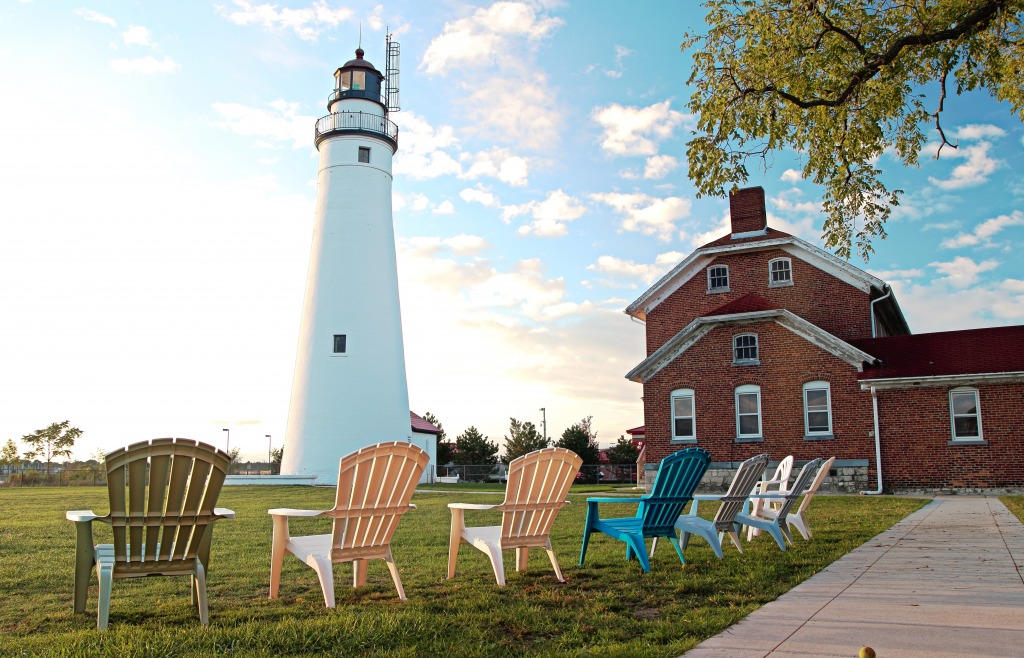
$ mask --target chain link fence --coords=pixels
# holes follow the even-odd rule
[[[502,464],[494,465],[461,465],[449,464],[436,466],[436,472],[437,480],[441,482],[491,482],[504,483],[507,479],[506,466]],[[576,483],[583,483],[594,484],[598,483],[637,484],[637,464],[632,464],[617,464],[583,465],[576,479]]]

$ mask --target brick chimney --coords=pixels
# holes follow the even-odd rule
[[[766,234],[767,222],[764,191],[762,187],[740,188],[730,195],[730,209],[732,232],[731,238],[736,239]]]

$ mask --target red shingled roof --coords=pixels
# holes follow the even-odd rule
[[[1024,372],[1024,326],[1002,327],[896,336],[848,341],[851,345],[881,360],[881,364],[867,367],[858,375],[859,379],[903,378],[1012,372]]]
[[[414,412],[410,411],[411,425],[412,430],[425,433],[431,433],[439,436],[442,432],[442,430],[425,420]]]
[[[705,314],[704,317],[711,316],[725,315],[772,310],[780,308],[767,300],[754,293],[748,293],[728,303]]]
[[[794,237],[790,234],[767,226],[767,231],[766,235],[749,237],[737,239],[731,239],[731,232],[698,248],[700,249],[738,244],[781,238]]]

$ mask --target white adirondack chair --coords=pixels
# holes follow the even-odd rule
[[[452,503],[448,505],[452,515],[447,578],[454,578],[459,547],[465,542],[489,555],[498,585],[505,586],[505,577],[502,550],[516,549],[516,571],[526,571],[529,548],[545,548],[559,582],[565,582],[551,545],[550,536],[551,527],[560,509],[567,503],[566,496],[582,463],[582,459],[572,451],[561,448],[545,448],[527,454],[511,461],[508,467],[505,500],[498,505]],[[465,510],[491,510],[502,510],[502,521],[500,526],[466,527],[464,517]]]
[[[777,491],[781,494],[785,494],[788,490],[788,484],[791,474],[794,461],[794,457],[790,454],[779,462],[774,473],[770,479],[758,481],[753,492],[761,495]],[[757,516],[761,509],[770,508],[777,509],[783,500],[779,498],[754,498],[751,502],[751,514]],[[759,534],[759,529],[752,527],[748,527],[747,534],[748,541]]]
[[[742,548],[738,534],[740,530],[737,518],[768,462],[769,458],[767,452],[750,458],[741,463],[725,496],[702,495],[695,496],[689,514],[680,515],[674,527],[680,534],[680,547],[685,550],[691,534],[696,534],[706,539],[718,558],[722,560],[723,554],[721,542],[723,535],[728,535],[734,545],[742,553]],[[699,500],[720,500],[721,504],[713,520],[709,521],[697,516]],[[651,550],[652,556],[657,544],[656,539]]]
[[[792,544],[792,538],[788,528],[787,518],[790,510],[805,489],[810,483],[812,478],[818,471],[823,459],[817,458],[806,463],[798,474],[791,489],[785,494],[779,507],[773,510],[773,518],[769,519],[743,512],[735,517],[738,523],[770,532],[782,551],[786,551],[786,543]],[[763,507],[761,511],[765,512],[771,508]]]
[[[320,582],[326,607],[335,608],[333,563],[353,562],[353,587],[365,585],[367,559],[382,559],[386,561],[400,599],[407,600],[390,548],[391,539],[402,515],[415,507],[409,502],[429,458],[427,453],[411,443],[398,441],[372,445],[341,458],[335,506],[328,510],[303,510],[280,508],[267,510],[273,518],[273,533],[269,598],[278,596],[283,561],[286,553],[290,553],[314,569]],[[325,516],[334,518],[332,534],[292,537],[289,532],[289,518]]]
[[[232,510],[214,507],[231,461],[228,454],[211,446],[188,439],[161,438],[132,444],[106,455],[105,462],[110,512],[101,517],[90,510],[67,511],[66,518],[76,524],[77,540],[74,597],[74,612],[84,612],[91,570],[95,565],[99,585],[97,628],[103,630],[108,626],[112,580],[157,575],[191,577],[192,602],[197,605],[202,625],[208,625],[208,609],[206,584],[213,522],[221,518],[235,518]],[[93,545],[93,520],[112,526],[113,544]]]
[[[832,457],[821,463],[816,475],[807,490],[803,492],[803,498],[796,511],[790,511],[786,518],[787,524],[793,526],[798,530],[805,540],[809,540],[813,536],[804,514],[810,502],[816,494],[824,480],[828,475],[830,469],[836,458]],[[768,520],[774,520],[778,515],[778,510],[773,508],[762,508],[757,515]]]

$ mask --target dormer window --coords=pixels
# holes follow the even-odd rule
[[[713,265],[707,269],[708,285],[707,293],[729,292],[729,280],[728,267],[725,265]]]
[[[733,337],[733,363],[736,365],[759,365],[758,346],[757,334],[740,334]]]
[[[776,258],[769,261],[769,287],[776,287],[793,285],[792,275],[791,258]]]

